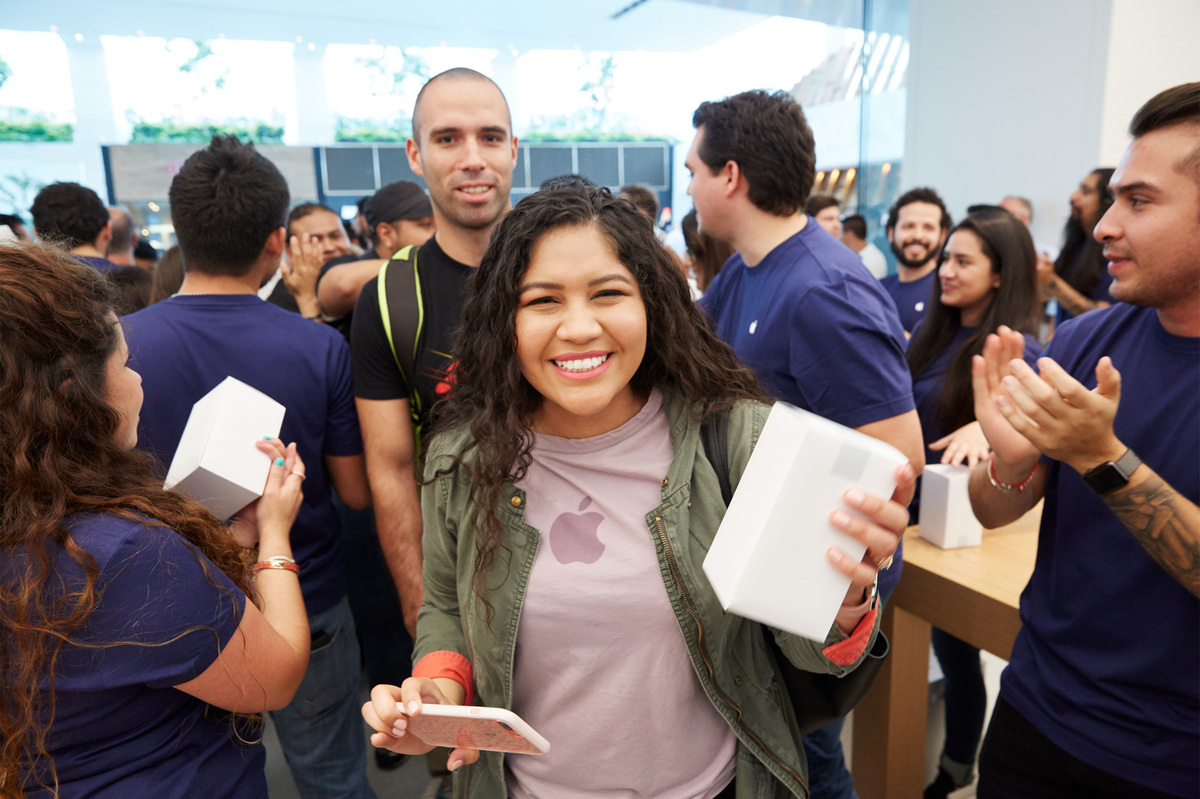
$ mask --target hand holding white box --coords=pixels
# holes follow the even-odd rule
[[[962,465],[948,465],[936,464],[926,466],[922,476],[921,499],[918,532],[921,537],[944,549],[979,546],[982,539],[982,526],[975,516],[971,507],[968,491],[970,468]]]
[[[895,471],[908,459],[892,445],[781,402],[775,404],[702,567],[724,609],[815,641],[825,640],[851,582],[828,561],[827,550],[835,545],[855,561],[862,559],[866,548],[853,538],[837,530],[828,519],[834,509],[855,513],[844,504],[843,493],[852,486],[881,497],[890,497],[895,487]]]
[[[284,406],[260,391],[231,376],[226,378],[194,405],[168,472],[164,488],[180,491],[206,507],[219,519],[228,518],[263,494],[270,468],[271,458],[256,448],[255,442],[267,435],[278,436],[285,413]]]

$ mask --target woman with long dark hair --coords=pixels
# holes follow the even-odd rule
[[[475,279],[456,344],[456,382],[428,454],[423,494],[425,603],[419,616],[414,675],[401,686],[377,686],[364,710],[376,745],[410,753],[427,751],[396,704],[418,715],[423,702],[502,706],[515,710],[553,743],[545,757],[511,756],[458,748],[449,755],[458,795],[486,797],[633,795],[775,797],[806,794],[805,766],[798,733],[760,625],[723,611],[700,567],[725,510],[716,475],[700,441],[700,425],[721,411],[728,414],[729,473],[736,485],[769,410],[753,376],[708,329],[679,271],[634,207],[603,190],[569,188],[537,193],[523,200],[497,227]],[[847,499],[863,516],[836,511],[833,524],[868,545],[867,556],[855,563],[833,547],[829,560],[852,581],[837,621],[824,643],[774,632],[786,656],[801,668],[841,674],[856,665],[874,630],[870,595],[878,564],[894,552],[907,515],[897,503],[848,491]],[[911,490],[911,471],[899,479]]]
[[[1034,328],[1037,300],[1035,248],[1027,228],[1007,211],[993,206],[975,206],[948,236],[939,268],[939,291],[934,291],[929,311],[909,342],[907,357],[913,377],[913,392],[926,444],[926,463],[975,463],[987,456],[988,445],[975,419],[971,380],[971,358],[981,353],[987,337],[1002,325],[1027,333],[1025,359],[1032,364],[1042,351],[1029,331]],[[986,694],[978,649],[936,628],[932,635],[933,647],[945,677],[946,740],[937,780],[925,790],[925,799],[944,799],[950,792],[971,781],[986,708]]]
[[[264,756],[252,714],[286,705],[306,671],[309,631],[288,536],[300,502],[304,467],[293,446],[263,440],[257,446],[273,460],[263,498],[238,521],[242,545],[259,547],[254,568],[230,530],[198,504],[163,487],[148,455],[134,450],[142,398],[140,377],[127,365],[128,349],[113,307],[113,289],[100,273],[46,246],[0,244],[0,480],[5,496],[0,509],[0,793],[6,797],[79,796],[265,797]]]

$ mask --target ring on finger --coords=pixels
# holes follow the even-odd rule
[[[306,479],[306,474],[298,469],[293,469],[289,474],[294,475],[299,476],[302,481]]]

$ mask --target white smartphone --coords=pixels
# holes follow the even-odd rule
[[[422,704],[420,715],[408,716],[408,730],[427,744],[452,748],[456,747],[537,755],[549,752],[550,744],[527,723],[516,714],[504,708],[431,704]],[[404,713],[403,707],[397,702],[397,709]]]

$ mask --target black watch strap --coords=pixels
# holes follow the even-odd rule
[[[1142,462],[1132,449],[1127,449],[1123,455],[1115,461],[1106,462],[1090,469],[1083,475],[1083,479],[1090,489],[1102,496],[1123,487],[1127,484],[1133,473]]]

